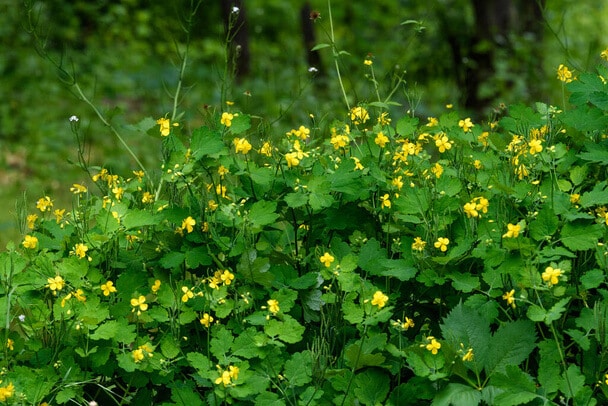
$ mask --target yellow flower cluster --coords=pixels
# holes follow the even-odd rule
[[[550,287],[559,283],[559,278],[562,274],[563,273],[561,269],[557,268],[553,268],[552,266],[548,266],[542,274],[541,276],[543,281],[547,283]]]
[[[469,202],[464,205],[463,209],[468,218],[474,217],[481,217],[480,212],[484,214],[488,213],[489,202],[487,198],[481,197],[475,197]]]
[[[213,277],[207,278],[208,285],[213,289],[219,289],[220,286],[224,285],[229,286],[235,278],[234,274],[227,270],[219,270],[214,273]]]
[[[516,238],[518,237],[520,232],[521,232],[521,225],[519,224],[513,224],[509,223],[508,225],[507,223],[507,232],[501,237],[506,238]]]
[[[286,135],[290,136],[294,136],[304,141],[305,140],[309,137],[310,133],[310,129],[302,125],[297,129],[293,129],[286,133]]]
[[[36,236],[26,235],[22,243],[23,247],[27,248],[28,249],[36,249],[38,244],[38,240]]]
[[[351,120],[355,125],[362,124],[368,121],[370,118],[368,111],[364,108],[360,106],[356,106],[358,107],[353,107],[350,111],[350,118]]]
[[[245,155],[252,149],[252,145],[244,138],[233,138],[233,143],[235,147],[235,152],[237,153],[241,153]]]
[[[229,386],[233,380],[237,380],[240,371],[238,367],[230,365],[227,370],[223,370],[218,364],[217,368],[220,375],[214,382],[217,385],[223,384],[224,387]]]
[[[160,118],[155,122],[160,125],[160,132],[161,136],[166,137],[170,134],[172,125],[173,126],[179,126],[179,123],[175,123],[171,124],[170,119],[164,118]]]
[[[573,81],[574,79],[573,74],[569,69],[568,67],[562,64],[560,64],[557,70],[557,78],[561,81],[565,83],[569,83]]]
[[[133,359],[135,363],[139,363],[144,360],[146,356],[151,357],[153,357],[153,348],[146,343],[147,344],[140,345],[137,349],[133,350],[132,355]]]
[[[378,307],[380,309],[384,307],[388,301],[389,297],[380,291],[376,291],[373,296],[372,301],[371,299],[371,304]]]
[[[53,207],[53,203],[50,197],[46,196],[45,196],[37,200],[36,207],[36,208],[40,210],[42,212],[44,212],[48,210]]]
[[[451,149],[454,142],[450,140],[449,139],[445,133],[441,132],[439,132],[433,136],[434,141],[437,148],[440,153],[443,153]]]
[[[413,328],[415,325],[414,321],[408,317],[405,317],[405,321],[403,323],[400,319],[391,322],[392,326],[401,330],[405,331],[409,329],[409,328]]]
[[[5,402],[10,398],[14,396],[14,393],[15,389],[13,383],[9,383],[8,385],[0,387],[0,401]]]
[[[425,348],[429,351],[434,355],[436,355],[441,347],[441,343],[436,340],[433,336],[427,336],[426,339],[427,343],[425,344],[420,345],[421,348]]]
[[[413,250],[421,252],[424,251],[425,248],[427,243],[419,237],[415,237],[411,247]]]

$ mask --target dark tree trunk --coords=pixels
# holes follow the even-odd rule
[[[318,71],[318,75],[323,74],[323,67],[319,51],[312,51],[312,49],[316,44],[314,28],[314,15],[312,14],[312,10],[308,1],[306,1],[300,10],[300,19],[302,28],[304,47],[305,47],[308,66],[316,68]]]
[[[246,17],[245,0],[221,0],[222,10],[222,15],[224,22],[226,35],[230,41],[230,49],[229,64],[234,70],[234,74],[237,81],[247,76],[250,72],[250,62],[249,35]],[[238,11],[233,11],[235,7],[238,8]]]

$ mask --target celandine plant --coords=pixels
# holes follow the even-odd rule
[[[600,66],[597,74],[572,72],[563,65],[557,70],[572,107],[565,111],[543,104],[511,107],[490,123],[477,123],[450,110],[438,117],[388,116],[388,99],[350,107],[328,124],[311,120],[278,131],[229,102],[204,125],[187,133],[174,110],[164,118],[142,120],[136,128],[161,140],[164,160],[158,180],[141,167],[126,175],[87,166],[92,182],[68,187],[74,196],[72,207],[57,207],[52,196],[41,196],[23,219],[25,234],[19,247],[10,244],[0,256],[0,312],[3,316],[0,401],[11,404],[128,404],[391,405],[560,404],[591,405],[606,402],[608,391],[608,290],[606,286],[608,206],[608,140],[608,68]],[[364,63],[373,75],[373,61],[368,57]],[[78,120],[72,119],[72,130],[78,134]]]

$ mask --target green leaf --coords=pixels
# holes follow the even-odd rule
[[[179,344],[175,342],[172,336],[168,335],[161,340],[160,345],[161,352],[163,356],[170,359],[174,358],[178,356],[180,352]]]
[[[314,46],[311,50],[311,51],[315,51],[330,47],[331,45],[326,43],[322,43]]]
[[[213,338],[211,339],[210,346],[211,353],[216,357],[220,359],[228,354],[229,354],[234,338],[230,330],[227,329],[222,326],[214,330]]]
[[[124,227],[128,230],[157,224],[158,220],[155,215],[148,211],[132,208],[125,214],[121,221]]]
[[[497,394],[494,400],[494,404],[498,404],[508,406],[514,406],[527,403],[538,397],[536,393],[536,386],[532,377],[516,366],[512,365],[508,365],[504,373],[497,373],[492,377],[491,384],[504,392]]]
[[[251,223],[253,229],[259,231],[266,225],[274,223],[279,216],[276,212],[277,202],[273,201],[261,200],[253,204],[249,210],[247,217]]]
[[[545,240],[551,236],[557,231],[558,225],[558,220],[556,215],[553,211],[549,205],[546,205],[538,214],[534,220],[528,225],[528,229],[530,232],[530,236],[537,241],[541,241]]]
[[[448,275],[448,276],[452,281],[452,285],[455,289],[464,293],[469,293],[478,288],[480,285],[479,277],[475,275],[461,273],[459,272],[455,272]]]
[[[175,251],[171,251],[163,256],[159,261],[162,266],[167,269],[175,269],[183,264],[186,257],[185,253]]]
[[[546,392],[549,396],[557,391],[559,386],[559,376],[561,371],[559,350],[556,347],[556,342],[550,339],[542,340],[538,345],[540,360],[538,370],[538,380],[539,384]]]
[[[592,190],[587,192],[583,193],[580,198],[580,205],[582,208],[586,208],[599,205],[603,205],[608,203],[608,192],[606,182],[600,182],[595,184]]]
[[[475,309],[465,306],[461,303],[453,308],[447,316],[443,320],[440,326],[443,338],[452,348],[459,349],[461,344],[468,348],[472,348],[477,361],[481,367],[486,364],[488,357],[488,351],[490,351],[492,340],[490,328],[490,322]]]
[[[352,292],[347,294],[342,303],[342,310],[344,319],[349,322],[353,324],[358,324],[362,322],[364,317],[364,312],[362,306],[354,301],[357,296],[356,292]]]
[[[584,351],[588,351],[590,349],[590,345],[591,343],[589,337],[583,332],[579,330],[571,329],[565,330],[565,331]]]
[[[313,355],[308,350],[301,352],[296,352],[286,361],[283,375],[291,387],[304,386],[312,381],[312,359]]]
[[[185,261],[186,265],[189,269],[193,269],[197,268],[201,266],[207,266],[212,264],[212,257],[209,255],[207,246],[197,246],[199,247],[192,248],[187,251],[185,255]]]
[[[346,365],[357,370],[364,367],[375,366],[381,366],[385,362],[386,358],[380,353],[376,353],[368,352],[364,351],[358,343],[353,343],[346,347],[344,351],[344,358]]]
[[[217,131],[212,130],[207,127],[201,127],[194,130],[191,137],[190,148],[192,152],[192,156],[197,160],[205,156],[218,157],[222,153],[227,154],[228,150],[222,139],[222,135]]]
[[[559,319],[566,310],[566,306],[570,300],[570,296],[562,299],[553,305],[547,312],[545,318],[545,323],[549,324],[554,321]]]
[[[561,377],[559,390],[568,398],[573,398],[584,388],[585,384],[585,377],[580,370],[579,366],[571,364]]]
[[[232,134],[237,135],[241,134],[247,130],[251,127],[251,120],[249,115],[245,114],[240,114],[233,117],[231,126],[229,127]]]
[[[594,289],[601,285],[605,280],[605,274],[603,270],[597,269],[593,269],[586,272],[581,276],[580,281],[584,288],[588,290]]]
[[[280,340],[290,344],[296,343],[302,340],[305,329],[297,320],[290,316],[285,314],[282,321],[275,319],[270,319],[264,329],[265,333],[272,338],[277,338]]]
[[[232,346],[232,354],[235,356],[249,359],[257,357],[261,359],[265,358],[267,350],[266,345],[268,341],[268,337],[264,334],[258,331],[253,327],[249,327],[237,336]]]
[[[188,353],[186,357],[191,366],[195,368],[199,374],[204,377],[209,377],[210,371],[214,371],[213,365],[209,358],[204,355],[200,353],[194,352],[190,352],[192,353]]]
[[[582,166],[575,166],[570,169],[570,174],[569,172],[570,179],[575,186],[577,186],[587,179],[588,173],[588,167],[589,166],[586,165]]]
[[[598,240],[602,235],[602,226],[598,224],[589,224],[578,222],[570,222],[564,224],[560,235],[562,243],[569,249],[576,251],[588,250],[596,247]]]
[[[354,384],[354,392],[360,402],[364,405],[382,405],[387,397],[390,387],[389,388],[390,377],[383,371],[376,368],[371,368],[365,370],[362,372],[355,375]]]
[[[433,406],[477,406],[481,401],[481,392],[473,387],[457,383],[449,383],[440,393],[436,395],[431,404]]]
[[[402,118],[397,121],[396,128],[397,134],[402,135],[400,136],[406,137],[412,135],[417,129],[418,124],[420,120],[416,117],[407,116],[403,116]]]
[[[508,322],[500,326],[493,336],[490,347],[492,350],[488,354],[487,364],[483,367],[489,377],[496,372],[504,372],[507,365],[518,365],[526,359],[536,346],[535,342],[536,340],[535,326],[530,321],[524,320],[517,320],[512,322]]]
[[[300,192],[293,192],[288,194],[283,198],[289,207],[294,208],[302,207],[308,203],[308,195]]]
[[[546,311],[542,308],[539,306],[535,304],[534,304],[529,307],[528,306],[527,312],[526,314],[529,319],[535,322],[543,322],[545,319],[546,315]]]
[[[373,275],[381,275],[384,269],[384,268],[380,262],[381,259],[387,259],[387,253],[385,249],[381,247],[380,242],[373,238],[372,238],[366,242],[361,249],[358,262],[359,267],[365,271]]]

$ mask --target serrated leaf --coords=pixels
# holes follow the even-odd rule
[[[202,265],[206,266],[212,264],[212,257],[209,255],[207,246],[199,246],[188,250],[185,255],[185,261],[186,265],[189,269],[193,269],[197,268]]]
[[[545,323],[549,324],[554,321],[559,319],[566,310],[566,306],[570,299],[569,297],[562,299],[553,305],[547,312],[545,318]]]
[[[284,199],[288,206],[292,208],[296,208],[301,207],[307,204],[308,202],[308,197],[307,195],[303,193],[294,192],[286,195]]]
[[[570,223],[565,223],[561,231],[560,237],[563,244],[568,248],[575,251],[579,251],[591,249],[596,247],[598,240],[602,235],[602,227],[598,224],[587,224],[579,222],[568,222]]]
[[[193,157],[198,160],[206,156],[215,157],[219,156],[221,152],[228,152],[227,148],[222,139],[222,134],[207,127],[201,127],[194,130],[191,137],[190,147]]]
[[[528,229],[532,238],[538,241],[542,241],[553,235],[557,231],[558,225],[558,220],[556,215],[549,205],[547,205],[540,211],[534,220],[528,225]]]
[[[268,323],[264,328],[265,333],[272,338],[277,338],[280,340],[290,344],[296,343],[300,341],[306,329],[294,318],[288,315],[283,315],[283,319],[282,321],[275,319],[270,319]]]
[[[396,130],[398,134],[404,137],[411,135],[416,131],[419,121],[418,117],[405,116],[398,120],[396,126]]]
[[[277,202],[273,201],[261,200],[253,204],[249,210],[248,216],[247,216],[253,228],[260,230],[263,226],[268,225],[274,223],[279,216],[279,214],[275,212],[277,206]]]
[[[550,339],[546,339],[538,344],[540,360],[539,359],[538,377],[538,381],[541,387],[545,390],[547,394],[554,394],[558,389],[560,380],[555,378],[559,376],[561,369],[559,351],[556,347],[556,343]]]
[[[599,269],[594,269],[587,272],[581,276],[580,281],[583,287],[588,290],[594,289],[601,285],[605,280],[605,272]]]
[[[480,391],[472,387],[458,383],[449,383],[440,393],[436,395],[431,404],[433,406],[475,406],[479,404],[482,396]]]
[[[312,381],[312,354],[307,350],[302,352],[295,352],[285,363],[283,375],[291,387],[296,387],[306,385]]]
[[[380,353],[373,353],[364,351],[360,346],[359,343],[353,343],[347,347],[344,351],[344,358],[346,365],[356,370],[368,366],[380,366],[385,362],[386,358]]]
[[[354,392],[360,402],[364,405],[383,405],[390,388],[389,386],[390,378],[385,372],[376,368],[369,368],[360,373],[355,375],[354,384]]]
[[[544,309],[537,305],[534,304],[529,307],[528,306],[527,312],[526,314],[529,319],[535,322],[542,322],[544,321],[546,316],[546,312]]]
[[[231,123],[230,130],[232,134],[237,135],[241,134],[247,130],[251,127],[251,120],[249,115],[245,114],[240,114],[234,116]]]
[[[535,342],[536,338],[535,327],[530,321],[524,320],[517,320],[512,322],[508,322],[500,326],[493,336],[489,348],[493,349],[488,354],[488,359],[484,369],[489,377],[496,372],[504,372],[507,365],[518,365],[526,359],[536,346]]]

